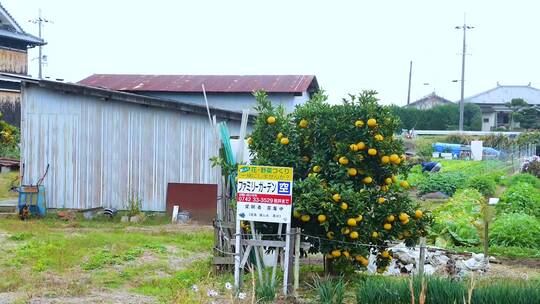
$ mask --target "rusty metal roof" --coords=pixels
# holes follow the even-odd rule
[[[95,74],[79,81],[79,84],[122,91],[130,91],[135,92],[139,91],[172,92],[202,92],[202,84],[204,84],[206,91],[210,93],[250,93],[257,90],[263,90],[270,93],[292,93],[313,92],[319,89],[316,77],[313,75],[146,75],[124,74]]]

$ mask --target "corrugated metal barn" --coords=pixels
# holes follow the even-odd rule
[[[313,94],[319,90],[317,79],[314,75],[144,75],[122,74],[95,74],[80,81],[81,84],[150,96],[164,98],[202,105],[206,105],[202,95],[202,84],[204,84],[209,104],[216,108],[239,112],[243,109],[252,109],[257,104],[251,93],[257,90],[264,90],[275,104],[282,104],[288,112],[293,111],[296,105],[305,103]]]
[[[122,209],[130,196],[135,195],[142,199],[144,211],[165,211],[167,183],[171,182],[188,183],[218,183],[219,171],[211,167],[210,158],[219,152],[205,107],[133,94],[68,83],[41,80],[24,82],[22,92],[22,118],[21,129],[22,161],[25,166],[23,183],[35,184],[49,163],[51,168],[44,182],[48,208],[66,208],[83,209],[97,207],[113,207]],[[218,122],[226,120],[232,135],[239,132],[241,114],[211,108],[212,115],[216,115]]]

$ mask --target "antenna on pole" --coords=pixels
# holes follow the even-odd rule
[[[38,14],[38,18],[29,20],[29,22],[36,24],[38,24],[38,36],[41,40],[42,38],[42,28],[45,23],[53,23],[52,21],[42,17],[41,13],[41,9],[39,9]],[[42,55],[42,45],[39,45],[38,48],[39,52],[38,63],[38,78],[42,80],[42,71],[43,65],[47,58],[46,55]]]

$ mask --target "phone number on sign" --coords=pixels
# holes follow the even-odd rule
[[[291,204],[291,197],[289,196],[272,195],[250,194],[242,193],[238,193],[237,201],[240,202],[256,203],[277,204],[282,204],[286,205]]]

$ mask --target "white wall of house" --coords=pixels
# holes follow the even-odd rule
[[[492,129],[492,127],[494,127],[496,123],[496,113],[494,112],[491,112],[487,113],[482,113],[482,131],[491,131]]]

